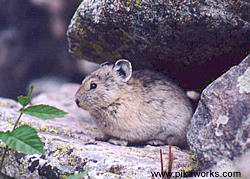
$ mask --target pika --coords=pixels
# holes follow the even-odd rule
[[[170,144],[180,146],[186,146],[186,128],[193,113],[192,105],[184,92],[177,86],[168,80],[164,75],[154,72],[146,70],[136,71],[132,72],[132,65],[128,60],[120,59],[114,64],[105,63],[98,69],[84,79],[80,87],[76,93],[75,98],[76,104],[80,107],[90,112],[91,115],[98,128],[102,131],[106,139],[113,143],[124,145],[142,143],[154,145],[159,145]]]

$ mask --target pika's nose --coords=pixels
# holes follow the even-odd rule
[[[80,107],[79,103],[81,102],[77,99],[75,99],[75,103],[76,103],[78,107]]]

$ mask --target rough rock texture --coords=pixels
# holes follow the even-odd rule
[[[250,4],[248,0],[224,0],[220,1],[214,0],[202,0],[194,1],[190,0],[180,1],[171,0],[167,1],[163,0],[134,0],[130,1],[116,0],[101,0],[97,1],[91,0],[85,0],[80,5],[71,21],[67,32],[69,44],[69,50],[76,58],[80,58],[99,63],[106,61],[114,61],[118,58],[126,58],[131,60],[135,68],[148,68],[165,72],[172,76],[177,77],[184,87],[195,88],[201,87],[213,78],[218,77],[224,69],[237,62],[249,53],[250,20],[249,13]],[[208,70],[210,66],[214,70]],[[185,71],[186,75],[182,75]]]
[[[154,147],[156,146],[143,146],[139,147],[133,146],[126,147],[113,145],[106,142],[96,141],[93,139],[100,134],[95,126],[90,119],[89,115],[86,111],[79,109],[75,104],[73,95],[80,85],[72,84],[66,84],[60,88],[57,92],[51,93],[44,93],[36,97],[32,100],[32,104],[47,104],[55,106],[70,113],[63,118],[51,120],[42,120],[25,115],[23,116],[21,124],[26,124],[35,127],[45,145],[45,155],[26,155],[16,152],[11,152],[6,159],[2,172],[7,175],[18,179],[27,178],[38,178],[42,176],[52,179],[62,178],[77,171],[81,172],[87,170],[89,178],[117,178],[121,177],[134,178],[151,178],[151,171],[160,171],[160,157],[159,153],[160,147],[164,152],[164,165],[167,166],[168,152],[168,146]],[[16,101],[4,98],[0,98],[0,131],[5,131],[11,129],[18,116],[18,110],[20,106]],[[181,151],[176,147],[172,147],[174,159],[173,168],[175,170],[185,169],[190,170],[196,166],[193,156]],[[3,143],[0,143],[0,155],[3,151]]]
[[[236,158],[233,160],[228,159],[224,159],[220,161],[215,165],[208,169],[201,172],[200,173],[200,177],[193,177],[193,179],[202,179],[207,178],[205,179],[220,178],[220,179],[227,178],[234,178],[249,179],[250,171],[249,165],[250,161],[250,152],[247,152],[241,156]],[[202,172],[202,177],[201,175]]]
[[[249,166],[250,158],[250,153],[248,152],[242,156],[237,158],[234,160],[224,159],[218,162],[217,164],[210,168],[201,172],[197,173],[197,174],[200,174],[199,177],[196,174],[196,177],[193,176],[193,179],[202,179],[207,178],[205,179],[220,178],[220,179],[227,178],[236,178],[247,179],[249,178],[250,170]]]
[[[0,81],[5,82],[0,84],[0,96],[14,98],[24,92],[27,85],[32,79],[40,78],[42,76],[55,75],[58,77],[69,80],[76,81],[75,78],[78,74],[76,62],[71,58],[67,51],[67,42],[65,34],[70,17],[71,18],[74,9],[81,0],[73,0],[49,1],[40,1],[44,5],[38,4],[37,0],[0,0]]]
[[[204,90],[202,94],[197,108],[191,120],[191,122],[188,128],[187,138],[191,149],[195,154],[198,159],[202,169],[210,167],[223,159],[232,160],[240,156],[250,149],[250,54],[238,65],[233,67],[219,78],[217,79]]]

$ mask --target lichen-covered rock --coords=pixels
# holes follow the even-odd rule
[[[133,62],[134,68],[148,68],[182,76],[184,71],[193,76],[192,81],[204,78],[208,81],[212,76],[209,74],[217,72],[216,75],[229,66],[237,61],[234,57],[243,57],[249,49],[248,38],[250,34],[249,10],[250,6],[248,0],[241,0],[237,1],[225,0],[219,1],[213,0],[187,1],[139,0],[126,1],[120,0],[85,0],[80,5],[72,19],[67,32],[69,44],[69,51],[75,57],[99,63],[106,61],[115,61],[119,58],[126,58]],[[208,66],[213,67],[213,71],[208,71]]]
[[[197,108],[191,120],[191,123],[188,128],[187,136],[190,147],[197,157],[199,161],[201,168],[207,168],[212,166],[223,159],[232,160],[240,156],[250,149],[250,54],[238,65],[233,67],[219,78],[217,79],[204,90],[202,94]]]
[[[74,102],[74,94],[80,85],[72,84],[66,84],[56,92],[43,93],[33,99],[31,104],[47,104],[55,106],[69,113],[64,117],[52,120],[42,120],[25,114],[21,120],[21,124],[29,125],[35,128],[38,132],[41,139],[45,145],[45,155],[25,155],[18,152],[12,152],[11,150],[5,160],[2,172],[8,176],[20,179],[29,178],[38,178],[43,176],[50,179],[64,178],[69,175],[78,172],[87,171],[88,178],[117,178],[121,177],[134,178],[152,178],[151,171],[160,172],[160,157],[159,150],[163,148],[164,165],[166,169],[168,158],[168,146],[163,146],[159,147],[151,146],[138,147],[134,146],[121,146],[113,145],[109,143],[100,141],[95,141],[94,138],[100,134],[87,112],[78,108]],[[18,116],[18,110],[21,106],[16,102],[10,99],[0,98],[0,131],[11,130]],[[176,147],[172,147],[172,152],[174,160],[173,165],[173,170],[177,171],[181,169],[192,169],[197,166],[194,157]],[[0,141],[0,155],[2,155],[4,146]]]

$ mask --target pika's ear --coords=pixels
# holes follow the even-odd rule
[[[132,74],[132,67],[131,63],[127,60],[123,59],[121,59],[117,61],[114,66],[113,69],[115,71],[119,78],[120,78],[125,82],[126,82],[131,78]]]

